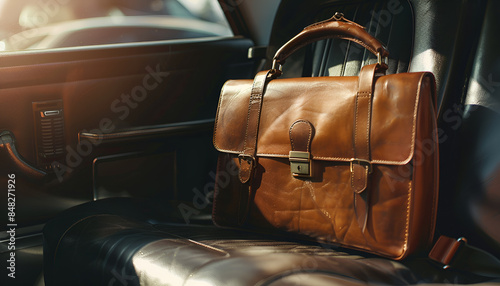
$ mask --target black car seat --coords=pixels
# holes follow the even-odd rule
[[[442,231],[457,237],[464,234],[471,242],[497,255],[500,253],[500,124],[500,40],[497,35],[500,22],[498,15],[495,11],[500,11],[500,1],[489,1],[486,9],[477,50],[471,63],[472,71],[467,83],[467,87],[465,95],[442,111],[442,125],[458,131],[456,140],[450,140],[449,145],[454,152],[448,156],[456,156],[457,168],[453,171],[455,175],[449,174],[449,178],[455,179],[446,190],[444,199],[449,198],[448,208],[450,216],[442,215],[443,219],[453,223],[442,224]]]
[[[378,284],[387,285],[493,283],[500,282],[498,278],[483,276],[453,268],[445,269],[421,255],[399,262],[323,244],[302,241],[284,235],[267,235],[214,227],[210,221],[183,215],[175,206],[170,208],[162,202],[121,198],[114,198],[84,204],[68,210],[48,222],[44,230],[44,270],[46,285],[322,285],[355,285]],[[341,11],[350,19],[367,26],[370,32],[386,43],[391,54],[389,61],[390,73],[412,71],[431,71],[436,75],[440,107],[441,179],[440,212],[437,233],[455,236],[468,235],[469,242],[485,248],[500,256],[498,222],[500,183],[495,178],[500,162],[497,141],[500,133],[494,132],[499,120],[500,78],[496,77],[500,68],[500,41],[496,32],[500,23],[500,3],[496,1],[433,1],[379,0],[375,1],[283,0],[277,14],[268,51],[270,57],[278,47],[310,23],[330,17],[334,12]],[[289,59],[285,68],[285,76],[356,75],[361,65],[374,60],[367,52],[353,45],[335,40],[324,40],[308,47]]]

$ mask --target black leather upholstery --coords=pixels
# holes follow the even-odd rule
[[[396,262],[360,253],[293,239],[282,235],[257,234],[213,227],[210,223],[185,225],[179,214],[160,203],[142,202],[126,199],[110,199],[82,205],[67,211],[48,223],[44,231],[44,266],[47,285],[344,285],[379,284],[383,285],[446,284],[496,282],[491,279],[449,269],[444,271],[423,257],[414,257],[402,262]],[[388,17],[383,27],[373,25],[375,32],[389,46],[391,72],[428,70],[436,75],[441,106],[440,120],[441,172],[440,222],[438,232],[456,236],[471,235],[477,246],[484,246],[498,254],[499,231],[498,220],[500,203],[498,174],[500,158],[498,150],[500,136],[496,129],[500,120],[499,95],[500,43],[497,34],[500,19],[497,14],[500,4],[495,1],[437,1],[397,0],[379,1],[287,0],[282,2],[276,19],[268,56],[272,56],[277,48],[308,24],[327,17],[336,11],[344,11],[347,17],[363,23],[371,23],[391,7],[402,7],[402,11]],[[345,57],[339,41],[324,41],[291,56],[285,67],[285,75],[289,77],[308,75],[356,75],[362,63],[374,58],[351,47]],[[482,25],[481,34],[476,32]],[[460,169],[460,180],[456,175]]]
[[[408,285],[426,283],[464,283],[483,280],[478,277],[457,272],[440,270],[426,260],[415,259],[400,263],[364,254],[306,241],[295,240],[280,234],[268,235],[219,228],[212,225],[190,225],[175,223],[160,223],[154,220],[156,206],[130,199],[107,199],[79,206],[67,211],[51,222],[44,231],[46,242],[44,246],[45,272],[47,285],[237,285],[297,285],[317,285],[317,278],[324,283],[350,283],[354,285],[365,285],[371,283],[385,285]]]
[[[461,162],[458,172],[459,178],[455,186],[457,193],[454,197],[454,214],[459,217],[460,224],[454,224],[450,232],[461,233],[478,245],[495,253],[500,253],[500,230],[499,226],[500,210],[500,131],[500,39],[498,35],[498,28],[500,24],[500,19],[495,11],[500,11],[500,1],[489,1],[487,7],[478,48],[473,61],[473,68],[466,95],[456,107],[463,109],[463,118],[455,118],[450,114],[445,118],[456,126],[460,126],[459,137],[457,141],[458,157]]]
[[[371,1],[361,0],[346,1],[338,0],[284,0],[281,4],[276,16],[267,57],[272,58],[277,49],[306,26],[314,22],[329,18],[336,12],[343,12],[346,17],[363,25],[386,46],[390,53],[388,73],[426,71],[433,72],[436,77],[438,92],[438,102],[442,103],[445,97],[454,92],[457,81],[464,81],[465,65],[470,48],[474,46],[477,35],[477,25],[483,17],[484,5],[483,1],[455,0],[426,1],[412,0],[375,0]],[[358,75],[361,65],[375,62],[375,57],[357,46],[341,40],[333,40],[320,43],[312,48],[314,54],[305,49],[292,55],[284,68],[284,77],[296,77],[314,75]]]

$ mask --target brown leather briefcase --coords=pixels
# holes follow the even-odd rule
[[[275,55],[272,69],[257,74],[254,80],[230,80],[223,87],[219,103],[214,135],[214,146],[220,151],[213,210],[214,223],[224,227],[242,227],[258,230],[280,230],[298,234],[304,237],[376,254],[398,260],[420,250],[428,250],[433,238],[438,194],[438,145],[437,141],[435,84],[433,74],[425,72],[383,75],[387,67],[383,59],[389,55],[384,47],[360,26],[337,14],[332,19],[309,26],[283,46]],[[302,46],[321,39],[334,37],[354,41],[378,56],[378,63],[363,66],[358,77],[323,77],[280,79],[281,66],[289,55]]]

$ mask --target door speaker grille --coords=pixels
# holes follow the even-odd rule
[[[55,101],[35,102],[33,104],[33,109],[35,121],[36,150],[38,166],[46,170],[52,170],[52,162],[60,161],[65,156],[65,143],[64,122],[63,105],[62,100],[53,100]]]

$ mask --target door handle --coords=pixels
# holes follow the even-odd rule
[[[5,158],[0,161],[3,162],[10,162],[9,166],[14,169],[8,172],[15,172],[29,180],[38,181],[42,180],[46,178],[47,174],[46,172],[33,166],[24,159],[19,153],[16,148],[16,141],[14,135],[9,131],[4,131],[0,133],[0,158]],[[1,164],[5,166],[5,163]]]

